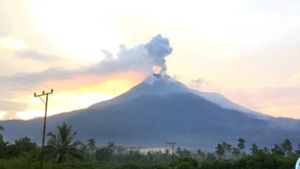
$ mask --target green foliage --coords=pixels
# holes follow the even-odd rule
[[[291,153],[293,149],[292,144],[289,139],[285,139],[281,145],[282,149],[282,150],[285,154],[286,155]]]
[[[183,162],[183,163],[178,164],[176,168],[177,169],[195,169],[197,168],[191,165],[191,164],[187,162]]]
[[[97,150],[96,149],[96,153],[95,155],[97,160],[100,161],[107,161],[111,160],[111,159],[113,155],[114,150],[115,152],[116,146],[113,144],[115,143],[109,142],[107,145],[107,146],[101,148]]]
[[[238,147],[240,150],[244,150],[245,148],[245,141],[246,143],[245,139],[241,138],[239,138],[238,141]]]
[[[281,146],[280,146],[276,144],[275,144],[273,148],[271,150],[272,154],[277,155],[285,155],[285,153]]]
[[[230,160],[218,160],[214,161],[204,161],[199,168],[200,169],[233,169],[234,167],[234,161]],[[239,167],[238,169],[240,169]]]
[[[95,152],[96,150],[96,142],[94,138],[90,138],[92,139],[88,139],[87,144],[87,150],[91,152]]]
[[[0,139],[4,139],[3,138],[1,131],[4,131],[4,127],[0,125]]]
[[[225,152],[225,149],[223,145],[222,144],[218,144],[215,149],[215,153],[216,153],[219,159],[220,159],[224,156]]]
[[[110,142],[107,145],[97,149],[95,139],[89,139],[86,145],[78,141],[74,141],[74,137],[77,133],[72,131],[72,127],[64,123],[60,126],[57,126],[57,134],[49,133],[50,138],[47,147],[48,159],[55,158],[55,163],[52,159],[44,162],[44,169],[170,169],[174,167],[176,169],[290,169],[294,168],[295,163],[300,153],[300,144],[297,150],[293,153],[293,148],[291,143],[287,138],[280,144],[276,144],[270,150],[266,147],[262,149],[255,144],[252,145],[248,154],[245,151],[245,140],[239,137],[237,146],[232,146],[225,142],[216,146],[214,153],[210,152],[203,152],[199,149],[196,151],[190,151],[185,149],[177,148],[175,155],[175,164],[172,163],[172,154],[168,151],[162,151],[143,153],[137,150],[127,150]],[[30,138],[26,137],[18,139],[12,144],[5,141],[0,132],[0,169],[34,169],[38,168],[40,161],[40,150],[35,143],[31,142]],[[84,152],[85,160],[75,161],[76,157],[81,159]],[[0,125],[0,130],[3,129]],[[214,156],[217,155],[218,159]]]
[[[259,149],[257,145],[256,144],[252,144],[250,150],[251,154],[255,155],[256,154],[259,152]]]
[[[127,164],[126,164],[119,167],[118,169],[140,169],[138,165],[131,163]]]
[[[54,134],[50,132],[48,135],[50,138],[46,147],[46,151],[49,156],[55,158],[58,163],[66,162],[66,161],[70,160],[74,163],[74,158],[82,159],[82,153],[83,155],[82,148],[83,144],[79,141],[73,141],[74,136],[78,133],[72,131],[72,126],[70,126],[65,123],[64,122],[61,126],[57,126],[57,134]]]
[[[34,151],[38,148],[37,147],[36,143],[31,142],[30,138],[29,137],[26,137],[22,138],[18,140],[15,141],[15,146],[18,151],[19,154],[23,154],[29,152]]]
[[[193,169],[197,168],[198,164],[199,163],[195,160],[194,159],[185,157],[186,158],[179,158],[175,164],[176,165],[178,169]]]

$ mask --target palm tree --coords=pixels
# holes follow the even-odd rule
[[[291,153],[293,149],[292,144],[289,139],[285,139],[281,145],[283,152],[284,150],[285,156],[286,156]]]
[[[215,153],[216,153],[219,159],[220,159],[224,156],[225,152],[225,149],[222,144],[218,144],[215,149]]]
[[[81,148],[83,144],[79,141],[73,141],[74,136],[78,133],[72,131],[72,126],[70,126],[65,123],[64,122],[61,126],[57,126],[57,134],[49,133],[47,134],[50,138],[48,142],[47,148],[47,152],[51,153],[49,154],[53,156],[54,156],[58,163],[66,162],[66,161],[70,159],[73,163],[74,162],[74,158],[78,158],[81,159],[82,157],[82,152]]]
[[[95,154],[97,149],[96,144],[96,142],[94,138],[89,139],[87,140],[87,144],[86,144],[84,152],[85,152],[85,156],[90,160],[94,160],[95,158]]]
[[[96,142],[94,138],[90,138],[92,139],[88,139],[87,142],[87,149],[92,152],[95,152],[96,150]]]
[[[240,154],[241,153],[239,148],[233,147],[232,149],[232,153],[236,159],[237,158],[238,158]]]
[[[224,151],[225,157],[230,156],[231,150],[232,152],[232,147],[229,143],[223,142],[222,145],[224,149],[225,153]]]
[[[250,150],[251,154],[254,155],[258,153],[259,149],[257,145],[256,144],[252,144]]]
[[[241,138],[239,138],[238,141],[238,147],[240,150],[241,151],[245,149],[245,139]]]

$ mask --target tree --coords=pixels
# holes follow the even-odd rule
[[[112,152],[114,151],[116,147],[114,143],[112,142],[108,142],[107,148]]]
[[[292,145],[289,139],[285,139],[281,145],[282,149],[283,153],[284,151],[285,156],[291,153],[293,149],[292,146]]]
[[[222,144],[218,144],[215,149],[215,153],[216,153],[219,159],[220,159],[224,156],[225,152],[225,150]]]
[[[6,157],[6,153],[7,145],[8,143],[4,141],[1,131],[5,131],[4,130],[3,126],[0,125],[0,158],[5,158]]]
[[[97,149],[96,146],[96,142],[94,138],[89,139],[87,140],[87,144],[85,146],[84,144],[83,150],[85,159],[91,160],[95,160],[95,153]]]
[[[232,153],[236,159],[237,158],[238,158],[240,154],[240,149],[235,147],[233,147],[232,149]]]
[[[200,150],[202,149],[198,149],[197,152],[197,154],[200,159],[204,159],[205,157],[205,153]]]
[[[241,152],[245,149],[245,140],[246,139],[240,138],[238,140],[238,147]]]
[[[191,152],[188,150],[187,149],[183,149],[180,155],[180,157],[191,157]]]
[[[209,161],[212,160],[216,160],[215,154],[213,153],[208,152],[206,155],[206,158],[205,159]]]
[[[74,162],[74,158],[82,159],[82,152],[80,148],[81,148],[83,144],[81,142],[77,141],[73,141],[74,136],[78,133],[72,131],[72,126],[70,126],[65,123],[61,124],[63,125],[57,126],[57,134],[49,133],[47,134],[50,138],[48,142],[47,148],[47,152],[54,157],[58,163],[66,162],[68,160],[72,160],[72,162]]]
[[[3,136],[1,132],[4,131],[4,127],[0,125],[0,139],[3,140]]]
[[[112,142],[110,142],[106,145],[108,146],[105,146],[97,150],[96,149],[96,153],[95,155],[97,160],[100,161],[107,161],[111,160],[113,153],[114,152],[116,147],[114,143]]]
[[[275,144],[273,148],[271,150],[272,154],[275,155],[285,155],[284,151],[283,151],[282,147],[276,144]]]
[[[7,146],[7,142],[6,142],[2,139],[0,139],[0,159],[3,158],[7,158],[6,154]]]
[[[251,154],[254,155],[258,153],[259,149],[257,145],[256,144],[252,144],[250,150]]]
[[[36,143],[31,142],[30,138],[28,137],[25,137],[21,138],[15,141],[15,145],[20,155],[22,154],[36,150],[37,146]]]
[[[223,153],[225,153],[225,157],[227,157],[231,155],[232,147],[231,145],[225,142],[222,143],[222,144],[224,148],[225,152]]]
[[[297,155],[300,155],[300,142],[297,147],[297,150],[295,151]]]
[[[94,138],[90,138],[92,139],[88,139],[87,144],[87,149],[91,152],[95,152],[96,150],[96,142]]]
[[[195,160],[191,158],[185,157],[186,158],[181,158],[177,160],[176,164],[176,168],[179,169],[193,169],[197,168],[198,164],[199,163]]]

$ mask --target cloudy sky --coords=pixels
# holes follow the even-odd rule
[[[152,71],[152,66],[158,62],[150,58],[143,52],[145,45],[155,36],[159,34],[168,39],[172,48],[172,52],[166,59],[167,73],[190,87],[203,91],[211,91],[220,93],[237,103],[254,110],[274,116],[300,118],[300,1],[294,0],[206,0],[166,1],[154,0],[150,1],[138,0],[117,1],[87,0],[0,0],[0,119],[27,119],[43,115],[43,103],[37,98],[33,97],[34,92],[48,91],[54,88],[54,94],[50,96],[49,113],[54,114],[86,107],[93,103],[113,97],[129,89],[141,81]]]

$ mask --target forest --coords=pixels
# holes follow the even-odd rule
[[[216,145],[214,151],[208,152],[200,149],[193,150],[177,147],[173,149],[167,148],[154,151],[142,151],[138,149],[129,148],[116,145],[112,142],[108,142],[105,146],[97,146],[95,139],[89,138],[84,142],[75,140],[76,132],[72,130],[72,126],[64,123],[56,127],[56,131],[47,133],[47,143],[43,149],[36,143],[32,142],[28,136],[11,142],[6,141],[2,134],[5,132],[5,126],[0,126],[0,169],[36,169],[41,168],[41,160],[43,157],[43,168],[46,169],[293,169],[300,154],[300,144],[295,149],[289,139],[284,139],[281,143],[277,144],[270,148],[264,147],[254,144],[249,146],[244,138],[237,138],[236,144],[232,145],[224,141]]]

